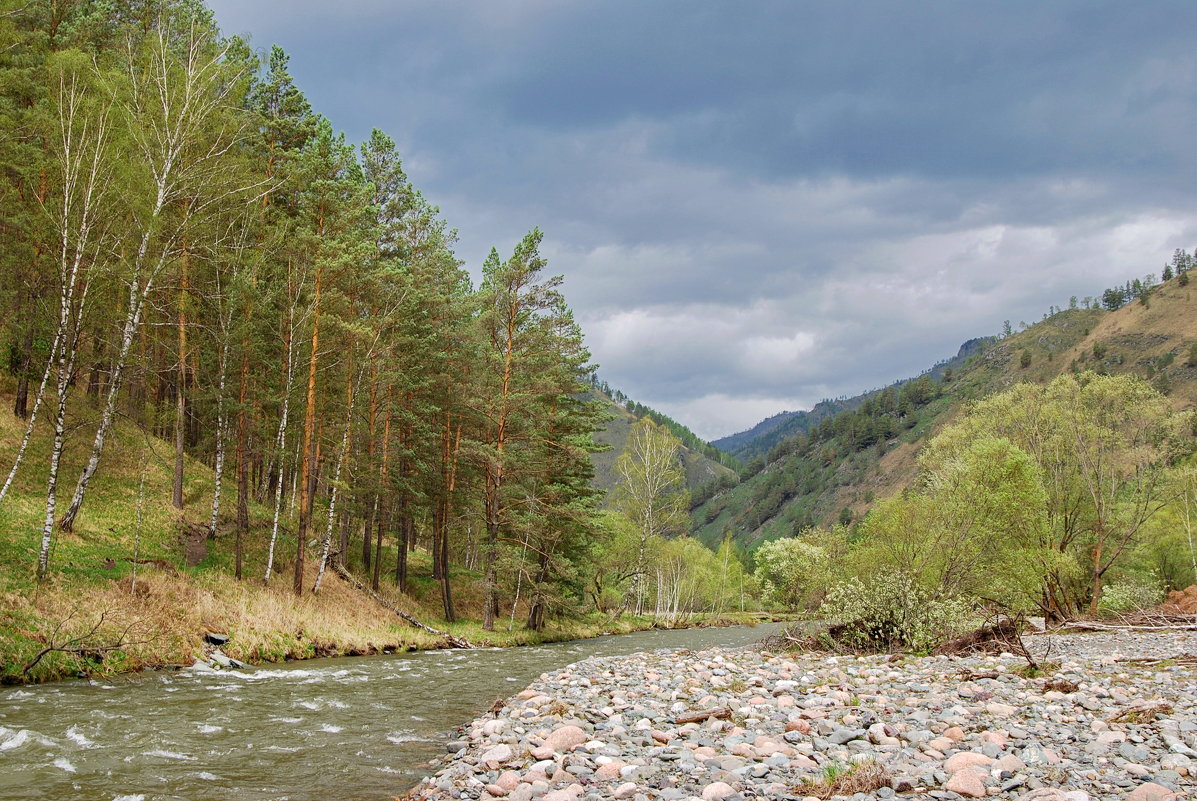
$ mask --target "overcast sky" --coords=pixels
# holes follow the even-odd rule
[[[410,178],[460,232],[459,255],[475,274],[492,244],[506,256],[525,231],[540,225],[551,270],[566,277],[565,289],[606,381],[711,438],[741,430],[778,411],[808,408],[822,398],[853,394],[913,375],[954,352],[964,339],[999,332],[1003,319],[1035,321],[1050,307],[1160,269],[1175,247],[1197,247],[1197,2],[1172,2],[851,2],[596,1],[209,0],[225,33],[247,33],[258,50],[279,43],[290,53],[292,73],[314,107],[357,142],[378,126],[398,140]]]

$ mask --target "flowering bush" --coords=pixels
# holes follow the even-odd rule
[[[874,650],[901,648],[924,651],[960,633],[964,628],[971,609],[970,604],[962,598],[942,598],[920,586],[912,578],[893,572],[885,572],[875,576],[866,583],[858,578],[838,584],[831,589],[820,610],[821,614],[834,624],[831,631],[838,644],[852,648]]]
[[[1104,588],[1099,603],[1099,611],[1106,615],[1116,615],[1134,612],[1153,607],[1161,603],[1164,597],[1163,585],[1155,574],[1146,576],[1132,576]]]

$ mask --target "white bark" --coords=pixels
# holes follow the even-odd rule
[[[326,530],[323,540],[321,559],[312,591],[315,595],[319,590],[328,564],[335,521],[335,514],[338,497],[341,475],[349,444],[349,430],[348,425],[343,436],[342,446],[335,471],[333,487],[331,493]]]
[[[287,364],[283,403],[280,421],[275,441],[278,458],[278,477],[276,482],[272,529],[269,544],[267,562],[264,579],[268,583],[272,574],[282,503],[284,477],[283,469],[286,446],[286,434],[289,412],[289,401],[292,388],[294,356],[293,306],[288,316],[290,329],[287,341]]]
[[[357,399],[357,393],[355,389],[351,389],[349,402],[347,408],[343,438],[334,476],[327,519],[327,524],[323,542],[321,559],[317,575],[311,592],[317,593],[321,585],[323,576],[327,568],[331,549],[331,544],[335,520],[335,515],[343,467],[348,457],[354,407]],[[355,387],[362,374],[360,371],[355,381]]]
[[[224,405],[224,397],[226,386],[226,367],[228,348],[227,339],[221,350],[218,384],[216,448],[214,471],[214,487],[209,526],[209,536],[215,538],[222,497],[222,483],[225,459],[225,442],[227,434],[227,423]]]
[[[85,89],[79,85],[78,75],[60,76],[56,102],[58,115],[55,145],[58,150],[55,154],[61,173],[61,202],[55,218],[58,237],[59,314],[55,337],[57,398],[53,427],[54,431],[46,491],[46,509],[38,556],[37,574],[39,581],[47,577],[52,546],[60,464],[64,447],[68,399],[78,351],[78,336],[86,311],[92,271],[85,267],[95,248],[99,208],[109,185],[107,166],[110,105],[91,115],[85,108]]]
[[[182,233],[189,220],[236,195],[244,195],[254,187],[236,185],[230,190],[221,185],[224,157],[240,139],[240,131],[215,124],[227,103],[232,82],[223,65],[224,50],[216,51],[207,36],[197,28],[192,30],[184,54],[174,55],[165,31],[158,30],[152,54],[144,64],[130,52],[128,77],[132,91],[125,109],[136,154],[150,172],[152,201],[145,217],[137,217],[140,236],[128,278],[128,303],[118,354],[114,363],[106,399],[87,464],[77,482],[71,503],[60,524],[65,531],[71,529],[82,505],[90,480],[97,471],[112,423],[130,348],[141,321],[145,305],[160,275],[177,254]],[[183,210],[168,225],[166,211],[172,207]]]
[[[623,509],[638,527],[641,534],[629,594],[636,602],[636,614],[643,613],[642,586],[645,569],[645,554],[648,542],[663,532],[671,512],[671,494],[684,482],[684,476],[678,466],[677,459],[680,442],[668,432],[647,419],[637,424],[625,452],[615,464],[621,480],[620,490]]]
[[[59,346],[61,333],[59,330],[55,336],[47,363],[29,415],[25,432],[12,466],[3,486],[0,490],[0,503],[5,498],[15,479],[32,436],[40,406],[43,400],[50,375],[53,372]]]

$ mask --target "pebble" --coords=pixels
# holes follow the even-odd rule
[[[1024,678],[1025,661],[1012,655],[955,657],[830,656],[826,654],[772,654],[756,649],[650,653],[589,659],[543,675],[496,714],[467,725],[433,766],[436,774],[412,790],[409,798],[431,801],[504,799],[508,801],[731,801],[754,798],[803,798],[803,783],[819,782],[829,765],[879,764],[891,778],[882,786],[840,797],[840,801],[991,798],[1007,801],[1174,801],[1197,797],[1197,670],[1186,664],[1163,666],[1115,661],[1125,657],[1161,657],[1197,652],[1197,632],[1107,632],[1081,635],[1042,635],[1026,638],[1033,651],[1053,663],[1054,674]],[[1117,721],[1120,712],[1165,700],[1171,707],[1149,723]],[[727,708],[731,714],[679,725],[679,716]],[[1046,690],[1045,682],[1057,678],[1077,685],[1076,691]]]

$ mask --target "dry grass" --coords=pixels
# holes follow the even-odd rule
[[[196,577],[143,568],[134,587],[129,578],[83,588],[55,582],[44,587],[32,598],[9,592],[0,599],[0,665],[0,673],[6,680],[46,680],[78,672],[119,672],[169,664],[189,663],[200,654],[202,634],[208,630],[232,635],[225,649],[230,656],[250,662],[270,662],[319,656],[352,655],[438,647],[438,638],[402,624],[394,615],[365,599],[335,576],[327,577],[319,595],[294,596],[286,580],[266,586],[259,580],[237,582],[213,573]],[[92,664],[64,658],[47,660],[28,675],[21,675],[25,663],[52,639],[51,632],[61,625],[64,634],[87,630],[103,614],[106,623],[90,640],[96,647],[115,641],[122,631],[131,630],[130,645],[110,655],[104,663]]]
[[[805,779],[803,783],[791,789],[797,794],[825,799],[835,796],[849,796],[859,793],[870,794],[883,787],[890,786],[893,777],[887,769],[873,760],[846,767],[837,763],[830,763],[824,766],[821,776],[817,779]]]
[[[1159,717],[1171,714],[1174,708],[1168,701],[1157,700],[1148,702],[1141,702],[1109,718],[1108,723],[1124,723],[1141,724],[1152,723]]]

